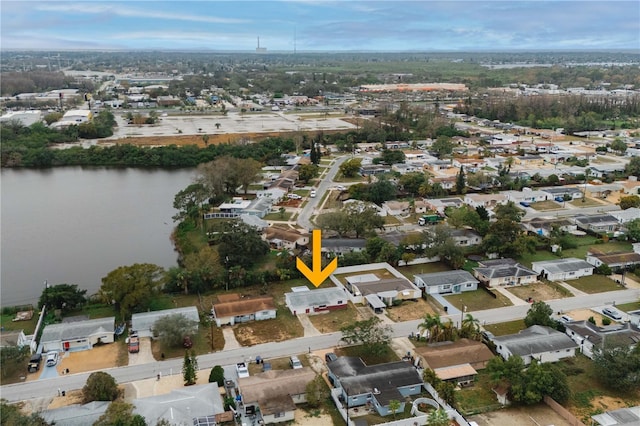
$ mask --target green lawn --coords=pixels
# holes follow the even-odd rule
[[[458,402],[458,407],[463,414],[467,415],[471,415],[482,412],[490,411],[501,407],[496,398],[496,396],[492,389],[489,376],[486,370],[480,370],[474,381],[474,386],[463,388],[456,392],[456,398]]]
[[[3,330],[10,331],[18,331],[23,330],[26,336],[34,333],[36,324],[38,320],[39,310],[34,310],[33,316],[31,320],[23,321],[11,321],[15,318],[15,314],[9,314],[5,315],[3,314],[0,318],[0,325]]]
[[[399,361],[400,359],[396,353],[388,345],[383,352],[379,354],[375,354],[371,352],[368,346],[362,345],[357,345],[355,346],[341,346],[335,350],[336,355],[343,356],[360,357],[368,365],[373,365],[391,362]]]
[[[524,320],[520,319],[520,320],[484,325],[484,329],[492,333],[496,336],[500,336],[518,333],[520,331],[526,328]]]
[[[534,209],[540,211],[546,211],[557,210],[562,208],[562,205],[554,201],[550,200],[546,201],[544,201],[533,203],[530,206]]]
[[[636,310],[640,310],[640,301],[636,302],[633,302],[624,304],[616,305],[616,308],[622,311],[627,312],[633,311]]]
[[[569,285],[575,288],[590,294],[618,290],[623,289],[623,287],[617,284],[612,280],[605,276],[601,275],[592,275],[590,276],[582,277],[578,279],[568,281]]]
[[[604,203],[590,198],[581,198],[570,201],[569,202],[569,203],[576,207],[580,208],[583,207],[595,207],[604,205]]]
[[[430,262],[432,263],[427,263],[397,267],[395,268],[411,281],[414,282],[414,275],[429,273],[448,271],[452,269],[442,262]]]
[[[275,221],[286,221],[290,220],[291,216],[292,216],[293,212],[289,212],[285,211],[284,213],[277,212],[268,214],[262,219],[268,221],[270,220]]]
[[[346,309],[333,310],[326,313],[314,315],[309,315],[309,319],[316,329],[322,333],[338,332],[344,325],[351,324],[362,319],[359,314],[355,306],[350,301]]]
[[[580,259],[584,259],[589,249],[596,249],[605,253],[609,253],[623,251],[632,251],[632,243],[616,241],[611,241],[603,243],[596,236],[587,235],[585,236],[569,236],[570,241],[576,244],[577,248],[563,250],[560,257],[564,258],[575,257]],[[560,258],[558,255],[545,250],[541,250],[534,253],[526,253],[519,257],[518,261],[525,266],[530,268],[532,262],[537,261],[552,260]]]
[[[445,297],[450,304],[461,310],[465,307],[467,312],[497,308],[499,308],[512,305],[511,301],[501,294],[496,292],[497,298],[493,299],[485,290],[479,289],[478,290],[465,292],[459,294],[446,296]]]
[[[401,222],[397,217],[389,215],[388,215],[384,217],[384,224],[387,225],[397,225],[401,224]]]

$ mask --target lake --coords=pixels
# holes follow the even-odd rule
[[[37,302],[45,280],[50,284],[66,283],[77,284],[91,295],[98,291],[102,278],[117,267],[137,263],[153,263],[167,268],[176,265],[177,255],[170,240],[175,212],[172,206],[174,195],[191,183],[195,172],[191,169],[163,170],[67,167],[39,170],[4,169],[1,172],[0,303],[4,306]]]

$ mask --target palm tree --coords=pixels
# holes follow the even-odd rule
[[[439,314],[434,315],[427,313],[424,318],[423,322],[417,326],[419,330],[426,330],[428,335],[428,341],[431,342],[435,339],[437,342],[442,331],[443,325]]]
[[[460,330],[461,337],[465,337],[473,339],[477,339],[480,336],[479,331],[480,331],[479,320],[473,317],[471,314],[467,313],[463,319]]]
[[[436,341],[440,341],[440,339],[443,341],[453,341],[455,338],[455,334],[456,330],[452,321],[449,319],[448,321],[442,324],[442,329],[441,333]]]

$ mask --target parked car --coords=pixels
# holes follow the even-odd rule
[[[193,345],[191,338],[189,336],[185,336],[183,339],[183,347],[188,349],[192,347]]]
[[[290,199],[301,199],[302,197],[300,195],[292,193],[291,193],[286,196]]]
[[[290,364],[293,369],[299,369],[303,368],[303,366],[297,356],[291,356],[290,359]]]
[[[482,340],[485,342],[491,342],[495,336],[494,335],[494,334],[488,331],[482,331],[481,334]]]
[[[32,373],[38,371],[40,368],[41,363],[42,359],[42,354],[38,353],[31,355],[28,365],[28,372]]]
[[[312,198],[315,198],[317,194],[316,190],[311,190],[310,193],[310,195],[308,195]]]
[[[236,368],[237,372],[239,378],[245,378],[250,376],[247,365],[243,362],[236,364]]]
[[[565,323],[574,321],[575,320],[571,317],[567,315],[563,315],[560,317],[560,321]]]
[[[59,355],[57,351],[50,351],[47,353],[46,360],[46,365],[49,367],[54,366],[56,365],[58,361]]]
[[[325,354],[325,360],[327,363],[335,360],[338,358],[335,353],[331,352]]]
[[[613,319],[618,321],[622,320],[622,316],[616,309],[607,307],[602,310],[603,314]]]
[[[129,353],[138,353],[139,351],[139,339],[138,334],[134,332],[129,336],[128,343],[128,349]]]

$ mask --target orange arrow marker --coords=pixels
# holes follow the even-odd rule
[[[335,258],[322,270],[321,235],[321,230],[313,230],[312,262],[313,269],[310,269],[298,256],[296,259],[296,265],[298,270],[312,283],[317,287],[332,273],[334,272],[338,265],[338,259]]]

